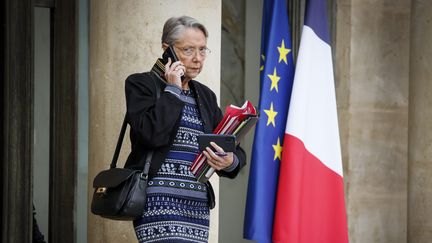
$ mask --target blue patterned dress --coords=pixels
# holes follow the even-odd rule
[[[199,152],[198,150],[197,135],[203,134],[203,124],[195,100],[194,94],[190,91],[183,91],[185,96],[181,98],[187,102],[182,111],[180,124],[174,140],[166,159],[157,173],[148,183],[147,196],[147,203],[142,218],[134,221],[134,225],[137,238],[140,242],[207,242],[209,231],[209,220],[210,214],[208,205],[207,190],[205,184],[197,182],[190,169],[191,164]]]

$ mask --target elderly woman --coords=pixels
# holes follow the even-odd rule
[[[171,46],[177,55],[178,61],[170,60],[166,63],[159,58],[150,72],[133,74],[127,78],[125,86],[127,105],[127,118],[131,128],[130,136],[132,145],[132,149],[125,166],[129,168],[143,168],[144,162],[149,151],[153,151],[150,167],[146,206],[141,218],[134,220],[135,231],[139,242],[208,242],[210,209],[214,206],[214,195],[210,183],[200,183],[190,171],[191,164],[199,153],[197,141],[197,136],[204,133],[211,133],[220,121],[223,115],[217,104],[216,95],[206,86],[194,79],[198,76],[202,69],[206,58],[210,51],[206,46],[208,35],[206,28],[195,19],[187,16],[169,18],[164,25],[161,42],[163,51]],[[207,163],[214,168],[219,176],[234,178],[245,163],[245,153],[238,145],[236,151],[225,156],[219,156],[210,149],[203,152],[207,159]],[[224,152],[221,148],[213,143],[213,149],[219,152]]]

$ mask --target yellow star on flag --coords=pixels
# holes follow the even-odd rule
[[[276,68],[274,68],[274,71],[272,75],[269,74],[267,75],[270,79],[272,83],[271,82],[271,86],[270,91],[274,89],[276,89],[276,92],[278,92],[278,83],[280,79],[280,78],[281,77],[277,76]]]
[[[277,157],[280,161],[281,159],[281,155],[283,147],[280,144],[280,140],[278,136],[277,144],[276,145],[272,145],[273,148],[275,152],[274,156],[274,160],[276,160]]]
[[[264,64],[265,60],[265,57],[263,53],[261,56],[261,58]],[[260,71],[264,70],[264,65],[261,65],[260,67]]]
[[[292,50],[290,49],[285,48],[284,40],[282,38],[282,42],[280,47],[277,47],[279,52],[279,60],[278,62],[280,63],[282,59],[286,64],[288,64],[287,61],[287,54]]]
[[[267,127],[271,122],[274,127],[275,127],[275,116],[279,113],[273,110],[273,102],[271,102],[271,105],[269,110],[265,110],[263,111],[267,114],[268,118],[267,123]]]

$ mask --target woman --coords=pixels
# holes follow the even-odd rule
[[[206,28],[196,20],[187,16],[168,19],[164,25],[162,37],[162,47],[165,51],[170,45],[178,56],[178,61],[169,60],[165,65],[162,59],[158,59],[150,72],[130,75],[126,81],[127,118],[131,128],[132,151],[128,158],[125,167],[131,168],[143,168],[148,151],[153,151],[150,168],[146,207],[141,218],[134,221],[135,231],[139,242],[208,242],[210,209],[214,204],[214,195],[210,183],[199,183],[189,169],[198,152],[197,135],[205,133],[211,133],[222,118],[222,112],[218,106],[215,94],[206,86],[194,80],[202,70],[204,61],[210,50],[206,47],[208,34]],[[245,163],[245,153],[238,145],[236,151],[225,156],[218,156],[209,148],[203,152],[207,159],[207,163],[215,169],[219,176],[234,178]],[[218,152],[224,152],[220,147],[212,143],[213,148]]]

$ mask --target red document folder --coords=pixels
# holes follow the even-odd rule
[[[237,144],[242,140],[245,135],[256,123],[258,119],[257,111],[250,101],[246,101],[241,108],[233,105],[228,106],[222,119],[218,126],[214,129],[213,134],[231,134],[236,135]],[[197,179],[199,181],[204,183],[211,177],[215,170],[207,164],[205,156],[201,152],[195,159],[190,169]]]

